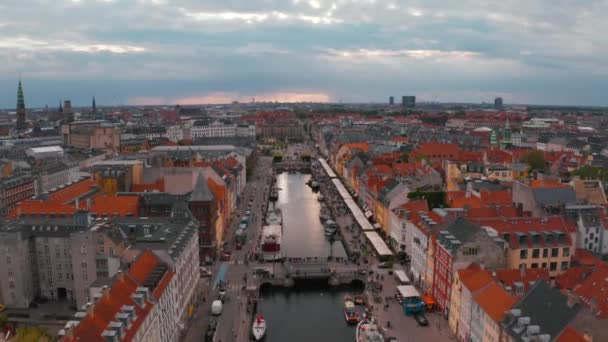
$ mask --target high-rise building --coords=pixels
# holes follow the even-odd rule
[[[496,97],[494,101],[494,108],[497,109],[502,109],[503,107],[503,99],[500,97]]]
[[[406,108],[415,108],[416,102],[416,97],[414,96],[402,96],[402,106]]]
[[[394,96],[390,96],[389,99],[389,103],[390,105],[394,105]]]
[[[97,110],[96,109],[96,103],[95,96],[93,96],[92,103],[92,111],[94,114]]]
[[[70,100],[65,100],[64,103],[63,107],[64,119],[65,122],[70,123],[74,121],[74,114],[72,109],[71,102]]]
[[[16,123],[16,129],[18,130],[22,130],[26,128],[26,111],[24,97],[21,80],[19,80],[18,86],[17,103],[16,114],[17,118]]]

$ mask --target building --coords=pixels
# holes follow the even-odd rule
[[[0,215],[5,216],[17,207],[18,204],[22,201],[32,197],[35,195],[35,177],[28,174],[14,174],[13,176],[7,177],[0,180]]]
[[[402,96],[402,106],[405,108],[415,108],[416,104],[416,97],[414,96]]]
[[[16,130],[23,130],[27,128],[26,115],[26,110],[22,84],[20,79],[18,85],[17,97],[17,101],[16,116],[17,116],[16,123]]]
[[[194,217],[198,220],[199,226],[199,234],[200,254],[201,262],[205,262],[205,258],[214,256],[213,252],[217,246],[216,233],[216,229],[215,225],[218,219],[221,215],[215,200],[215,196],[210,189],[207,181],[201,172],[198,174],[195,186],[189,198],[189,207]]]
[[[434,241],[433,289],[433,295],[440,309],[449,318],[449,309],[452,284],[454,272],[473,262],[481,264],[490,269],[502,268],[505,264],[504,242],[500,238],[490,236],[484,229],[462,217],[458,217],[440,230]]]
[[[144,168],[143,161],[139,160],[115,160],[98,161],[92,165],[92,171],[94,179],[102,190],[102,191],[108,195],[114,195],[118,192],[130,192],[133,185],[142,184],[143,182],[143,174]]]
[[[533,182],[529,185],[519,181],[513,181],[513,202],[524,211],[531,212],[533,217],[539,217],[563,213],[565,206],[569,204],[577,204],[576,194],[573,188],[565,184],[554,182]]]
[[[6,267],[0,268],[2,275],[0,281],[4,305],[15,308],[29,308],[31,302],[36,298],[73,301],[79,307],[88,302],[88,287],[96,278],[96,260],[97,256],[93,234],[100,223],[95,223],[87,212],[81,212],[69,218],[45,216],[29,217],[3,225],[0,229],[0,249],[6,254]]]
[[[174,291],[177,280],[175,274],[163,260],[147,249],[137,259],[126,272],[120,272],[112,282],[110,287],[104,286],[92,297],[93,302],[87,303],[59,333],[62,342],[88,341],[92,342],[121,341],[148,341],[171,342],[178,340],[178,326],[174,324],[177,314]]]
[[[120,129],[111,124],[104,123],[96,121],[81,121],[63,124],[61,130],[63,140],[63,145],[73,147],[84,149],[96,149],[104,151],[108,154],[114,154],[120,148]]]
[[[500,97],[496,97],[494,100],[494,107],[496,110],[500,110],[503,109],[503,99]]]
[[[63,121],[67,123],[71,123],[74,122],[74,114],[70,100],[66,100],[64,101],[63,110],[63,115],[64,119]]]
[[[495,282],[492,282],[486,287],[479,291],[479,293],[475,294],[472,302],[471,317],[470,341],[476,342],[489,341],[500,341],[502,333],[500,323],[506,313],[515,304],[516,299]]]
[[[192,139],[200,138],[221,137],[219,138],[228,137],[235,137],[237,134],[237,125],[233,123],[224,121],[217,120],[210,123],[208,120],[199,120],[194,122],[194,123],[190,129],[190,135]]]
[[[574,242],[570,232],[568,223],[558,215],[544,218],[517,217],[507,218],[500,217],[474,220],[507,243],[507,268],[516,269],[533,269],[540,268],[547,269],[552,277],[566,271],[570,266],[571,254],[573,254]]]
[[[532,341],[535,339],[542,341],[554,341],[573,319],[580,309],[580,305],[569,299],[557,289],[551,287],[548,283],[543,280],[539,280],[534,285],[507,313],[501,321],[500,324],[503,331],[501,341],[510,342],[521,342]]]
[[[393,106],[394,104],[394,96],[390,96],[389,99],[389,105]]]
[[[565,217],[575,225],[576,233],[576,248],[584,249],[596,254],[604,255],[608,254],[608,232],[603,221],[604,213],[604,208],[594,205],[567,205],[565,211]]]
[[[262,139],[270,141],[301,141],[304,137],[304,130],[302,124],[295,119],[290,120],[280,120],[269,122],[265,122],[259,126],[257,126],[258,134]]]

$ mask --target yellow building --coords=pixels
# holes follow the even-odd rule
[[[507,267],[513,269],[519,269],[523,267],[530,269],[542,268],[548,270],[550,276],[554,277],[570,268],[571,255],[574,251],[572,238],[568,231],[567,224],[560,216],[541,218],[513,218],[505,219],[501,218],[481,219],[477,221],[480,225],[492,227],[507,243]]]

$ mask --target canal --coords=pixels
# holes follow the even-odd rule
[[[354,341],[355,328],[346,324],[342,309],[344,296],[348,293],[360,292],[363,290],[345,287],[331,288],[326,281],[306,282],[297,282],[293,288],[264,288],[261,292],[260,311],[265,316],[268,326],[266,342]],[[346,253],[341,241],[330,242],[324,234],[324,230],[319,218],[320,205],[316,195],[306,183],[310,178],[310,174],[296,174],[282,173],[277,176],[277,185],[280,189],[277,204],[282,209],[284,228],[282,245],[287,257],[319,257],[324,258],[328,256],[345,257]]]

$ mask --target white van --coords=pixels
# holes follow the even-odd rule
[[[212,302],[211,309],[212,315],[217,316],[221,315],[223,307],[223,305],[221,301],[220,300],[216,300]]]
[[[396,279],[399,284],[404,285],[411,285],[411,283],[409,279],[403,270],[395,270],[394,273]]]

